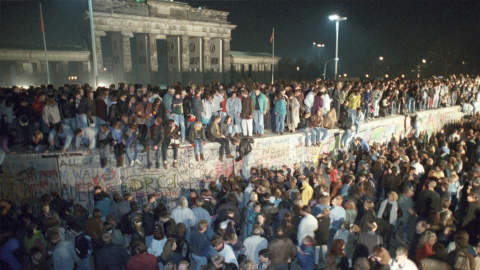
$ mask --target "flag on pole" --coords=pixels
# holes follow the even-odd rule
[[[40,29],[43,34],[44,30],[43,17],[41,10],[40,13]]]
[[[274,37],[274,32],[272,29],[272,34],[270,38],[270,43],[273,43]]]

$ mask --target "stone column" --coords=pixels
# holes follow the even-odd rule
[[[258,64],[252,64],[252,80],[255,81],[253,82],[258,81]]]
[[[157,43],[156,34],[154,34],[150,33],[149,35],[148,33],[148,43],[150,71],[151,73],[150,79],[151,79],[150,83],[154,84],[158,84],[158,60]]]
[[[210,45],[210,37],[203,37],[203,64],[204,83],[209,83],[212,79],[212,75],[211,64]]]
[[[223,60],[222,73],[223,71],[224,77],[224,83],[230,83],[231,81],[231,76],[230,71],[231,65],[230,46],[230,44],[231,38],[227,38],[222,40],[223,44],[222,48],[223,54],[222,58]]]
[[[122,32],[122,44],[123,64],[124,74],[125,78],[124,78],[127,82],[131,81],[132,71],[131,47],[130,41],[131,40],[129,39],[133,37],[133,33],[129,32]]]
[[[97,63],[99,74],[101,70],[103,70],[104,65],[103,61],[103,57],[101,43],[101,38],[102,36],[106,36],[106,33],[102,31],[95,31],[95,40],[97,60]]]
[[[124,71],[127,72],[131,72],[132,70],[131,48],[130,39],[134,35],[131,33],[127,35],[126,35],[122,33],[122,45],[123,61]]]
[[[182,81],[183,83],[187,83],[190,79],[190,67],[189,46],[189,36],[184,34],[181,38],[181,61]]]
[[[249,64],[243,64],[243,69],[244,71],[243,76],[243,80],[246,82],[250,82],[248,81],[252,78],[249,75],[250,72],[248,71],[250,71],[249,66]]]
[[[203,69],[205,73],[210,72],[210,37],[203,37]]]

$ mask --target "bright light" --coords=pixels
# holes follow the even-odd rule
[[[462,64],[465,65],[465,61],[462,61]]]
[[[296,70],[299,71],[300,69],[299,65],[298,67],[297,65]]]
[[[379,58],[380,61],[383,61],[384,59],[383,55],[382,57],[381,55]]]
[[[340,79],[342,76],[342,75],[338,75]]]
[[[330,15],[329,18],[330,20],[335,21],[342,21],[347,20],[347,17],[340,17],[339,15],[335,14],[334,15]]]
[[[313,45],[316,45],[316,42],[313,42]]]
[[[347,74],[346,73],[342,76],[347,77]]]
[[[405,78],[405,75],[403,74],[400,76],[403,78]]]
[[[369,74],[366,74],[366,78],[369,78]]]
[[[424,59],[421,61],[425,64],[427,61],[428,60]]]
[[[325,45],[323,44],[317,44],[316,46],[320,48],[321,47],[325,47]]]
[[[387,74],[384,76],[387,78],[390,76]]]
[[[203,8],[201,6],[197,8],[200,10]]]
[[[340,17],[339,16],[335,14],[336,15],[330,15],[329,18],[331,20],[338,20]]]
[[[108,69],[105,67],[102,69],[105,71]]]

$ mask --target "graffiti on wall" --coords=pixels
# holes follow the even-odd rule
[[[66,184],[60,181],[58,175],[57,162],[56,158],[42,158],[38,159],[32,158],[24,158],[20,159],[16,158],[6,158],[2,166],[4,173],[0,175],[0,197],[6,199],[23,203],[32,202],[41,197],[41,195],[54,191],[64,192],[66,188]]]
[[[39,198],[42,194],[58,190],[64,198],[72,197],[76,203],[80,203],[90,210],[94,209],[93,194],[93,187],[100,186],[109,193],[123,193],[130,192],[141,204],[146,203],[148,194],[154,194],[158,200],[170,207],[174,206],[177,198],[188,194],[189,189],[202,189],[212,181],[216,181],[222,175],[227,176],[233,172],[239,173],[243,162],[235,162],[231,159],[219,160],[219,144],[209,142],[205,148],[206,161],[196,162],[192,147],[183,147],[179,149],[178,158],[179,168],[173,168],[173,151],[168,149],[167,155],[168,169],[164,169],[160,159],[160,169],[146,167],[148,160],[146,154],[140,154],[139,159],[143,165],[117,168],[114,155],[110,156],[106,168],[100,168],[99,155],[71,156],[62,156],[36,159],[31,157],[19,160],[8,156],[3,165],[4,174],[0,176],[0,196],[14,201],[29,202]],[[314,167],[320,158],[332,155],[339,146],[344,130],[331,130],[319,147],[306,147],[303,132],[259,139],[255,139],[254,146],[255,166],[261,168],[278,169],[283,165],[291,166],[297,162],[303,167]],[[411,131],[410,117],[397,116],[364,123],[356,136],[381,143],[388,142],[393,136],[397,138]],[[416,118],[417,127],[420,131],[425,130],[437,131],[447,124],[458,121],[462,117],[462,113],[454,107],[440,110],[420,112]],[[232,154],[236,150],[231,146]]]

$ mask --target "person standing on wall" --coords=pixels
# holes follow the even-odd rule
[[[253,150],[252,145],[255,141],[251,138],[235,138],[233,141],[233,145],[236,146],[236,150],[238,154],[237,158],[235,158],[235,161],[238,162],[243,159],[244,160],[241,171],[242,179],[243,177],[244,181],[249,181],[251,176],[251,172],[250,170],[254,163],[254,156],[252,150]]]
[[[254,133],[256,133],[258,137],[263,137],[264,131],[264,115],[266,114],[267,108],[267,99],[265,95],[260,91],[260,87],[258,84],[250,95],[252,97],[254,104]]]
[[[253,121],[255,109],[255,104],[251,96],[248,95],[248,91],[243,89],[241,93],[243,98],[242,101],[242,113],[241,111],[242,124],[243,136],[246,137],[252,137],[253,129]]]

